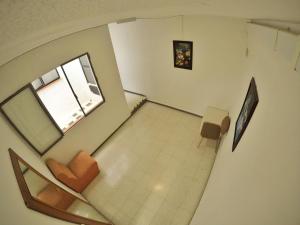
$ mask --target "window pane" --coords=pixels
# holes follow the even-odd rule
[[[57,71],[59,75],[60,79],[54,83],[37,91],[37,94],[53,118],[61,129],[61,130],[65,132],[83,117],[84,115],[78,103],[75,98],[69,85],[65,77],[61,67],[57,67],[56,70],[52,70],[54,74]]]
[[[57,71],[55,70],[51,70],[51,71],[45,74],[41,77],[45,85],[47,85],[55,80],[59,78],[59,75]]]
[[[12,122],[18,129],[35,148],[41,153],[42,153],[49,147],[57,141],[61,136],[60,132],[49,118],[45,112],[44,112],[30,88],[26,88],[15,96],[2,106],[2,109]]]
[[[37,79],[32,82],[32,86],[33,86],[35,90],[39,89],[43,84],[40,79],[39,77],[38,79]]]
[[[100,91],[98,86],[90,63],[88,59],[87,55],[85,55],[72,61],[62,66],[71,86],[77,97],[79,102],[81,105],[85,113],[89,112],[103,101],[103,98]]]
[[[79,58],[79,59],[84,72],[84,74],[88,83],[91,84],[97,85],[97,83],[94,76],[89,60],[87,56],[88,55],[85,55]]]

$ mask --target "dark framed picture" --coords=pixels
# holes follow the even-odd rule
[[[235,130],[233,144],[232,148],[232,152],[234,151],[248,125],[251,118],[259,101],[255,79],[252,77],[247,93],[247,94],[245,99],[241,110],[235,125]]]
[[[173,43],[174,64],[174,67],[192,70],[192,66],[193,50],[193,42],[189,41],[184,41],[174,40]]]

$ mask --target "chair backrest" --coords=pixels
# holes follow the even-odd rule
[[[82,150],[78,152],[68,164],[68,166],[70,169],[74,174],[76,176],[80,178],[85,175],[86,171],[94,164],[97,162],[86,152]]]
[[[50,206],[61,209],[62,210],[67,210],[70,205],[74,202],[76,198],[70,194],[69,194],[61,189],[62,188],[59,188],[55,185],[49,183],[46,187],[39,192],[36,198]]]
[[[220,135],[221,127],[218,125],[212,123],[206,122],[205,121],[202,127],[201,134],[202,138],[203,137],[211,139],[219,139]]]
[[[229,130],[230,124],[230,118],[231,117],[227,116],[222,120],[221,127],[221,134],[223,135]]]
[[[69,178],[76,179],[78,178],[74,175],[74,174],[68,167],[61,163],[51,158],[50,158],[46,160],[46,163],[48,167],[54,176],[58,179],[62,178],[61,177],[61,176],[65,176]]]

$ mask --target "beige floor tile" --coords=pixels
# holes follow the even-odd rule
[[[158,190],[151,192],[146,200],[145,200],[143,204],[143,208],[148,211],[155,212],[159,209],[163,202],[164,202],[165,198],[164,198],[159,195],[158,195],[156,191],[160,191]],[[156,189],[157,188],[164,188],[161,186],[157,185]]]
[[[130,201],[126,201],[122,206],[120,210],[123,214],[125,214],[129,219],[130,217],[130,220],[135,216],[142,206],[142,204],[140,203],[138,203],[132,200]]]
[[[178,211],[177,209],[176,216],[174,216],[172,220],[171,225],[178,225],[189,224],[190,221],[192,217],[191,213],[184,211],[186,210],[180,209]]]
[[[184,113],[151,103],[146,103],[131,119],[127,121],[97,153],[95,157],[101,167],[101,174],[86,190],[83,194],[91,201],[94,206],[116,225],[187,225],[192,217],[199,203],[215,159],[215,142],[204,140],[199,148],[197,146],[199,138],[199,129],[201,122],[201,118]]]
[[[145,210],[144,208],[141,208],[137,213],[134,218],[131,219],[130,224],[133,225],[149,225],[155,214],[156,213],[149,210]]]

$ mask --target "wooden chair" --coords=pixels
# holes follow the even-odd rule
[[[209,106],[204,114],[200,128],[200,140],[198,146],[199,148],[203,138],[214,139],[212,140],[217,140],[217,144],[216,148],[217,150],[222,136],[228,131],[230,124],[230,118],[227,111],[222,110],[214,107]]]

